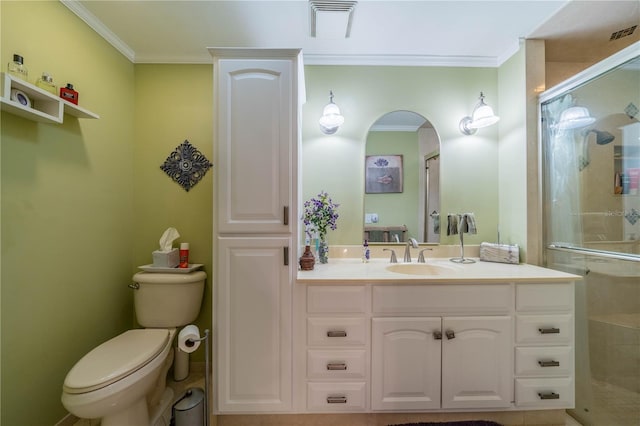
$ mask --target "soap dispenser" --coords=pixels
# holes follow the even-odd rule
[[[370,251],[368,243],[368,240],[365,239],[363,244],[363,248],[362,259],[363,263],[368,263],[370,259]]]

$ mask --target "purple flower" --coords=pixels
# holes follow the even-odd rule
[[[325,191],[321,191],[316,198],[312,198],[304,202],[303,207],[304,211],[302,219],[305,226],[305,232],[310,239],[314,231],[318,233],[320,239],[324,239],[329,228],[333,230],[337,229],[337,220],[339,216],[337,210],[339,204],[335,204]]]

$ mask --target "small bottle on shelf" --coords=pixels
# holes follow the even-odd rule
[[[78,104],[78,100],[79,94],[78,92],[74,90],[73,86],[71,83],[67,83],[66,87],[61,87],[60,90],[60,96],[61,98],[70,102],[76,105]]]
[[[28,69],[24,65],[24,61],[23,57],[17,54],[13,54],[13,61],[8,63],[8,73],[13,76],[21,79],[28,82]]]
[[[51,75],[46,72],[43,72],[42,76],[36,81],[36,86],[51,93],[55,95],[57,94],[57,88],[53,82],[53,79]]]

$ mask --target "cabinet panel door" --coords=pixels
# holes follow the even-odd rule
[[[440,407],[440,386],[441,340],[434,339],[434,332],[441,331],[441,318],[372,318],[372,364],[371,368],[372,410],[400,410],[435,409]]]
[[[511,317],[504,316],[477,317],[443,317],[442,392],[442,408],[452,408],[509,407],[513,399],[512,364],[512,334]],[[450,332],[455,333],[449,337]]]
[[[291,176],[293,160],[292,149],[298,131],[293,122],[296,116],[294,86],[294,61],[273,59],[225,59],[218,62],[215,70],[216,86],[217,166],[218,188],[218,233],[281,233],[290,231],[290,224],[296,222],[295,218],[287,217],[291,202],[292,187]]]
[[[219,278],[217,296],[217,355],[218,408],[222,412],[255,411],[283,411],[291,408],[291,308],[290,267],[283,264],[284,248],[290,244],[290,238],[218,238],[218,258]]]

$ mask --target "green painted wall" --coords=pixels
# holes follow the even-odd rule
[[[174,245],[187,241],[190,245],[190,263],[202,263],[208,276],[200,317],[195,323],[203,331],[211,326],[212,229],[213,178],[217,164],[205,174],[204,178],[187,192],[159,168],[172,151],[186,139],[211,161],[213,157],[213,65],[136,65],[135,92],[135,105],[134,170],[135,196],[133,204],[134,232],[132,240],[134,266],[152,263],[152,251],[158,248],[158,241],[165,229],[171,226],[176,228],[181,235]],[[191,356],[193,361],[204,361],[204,350],[198,350]]]
[[[95,346],[131,326],[133,309],[130,288],[135,235],[133,215],[134,183],[134,66],[58,1],[24,2],[1,1],[1,60],[3,72],[15,52],[24,56],[31,83],[45,71],[51,72],[57,85],[71,82],[79,92],[80,105],[100,115],[100,120],[78,119],[67,115],[63,125],[42,124],[1,112],[1,222],[2,232],[1,311],[2,369],[1,420],[5,426],[54,424],[66,414],[59,400],[65,375],[77,360]]]
[[[383,114],[396,110],[410,110],[422,115],[433,124],[441,140],[441,193],[442,213],[475,212],[479,234],[464,236],[467,244],[478,244],[483,241],[495,241],[498,216],[498,125],[482,129],[472,136],[463,136],[457,128],[462,117],[470,114],[477,101],[480,91],[484,91],[488,104],[497,105],[498,69],[490,68],[359,67],[355,66],[306,66],[305,71],[307,102],[303,108],[302,139],[302,197],[307,200],[323,189],[330,194],[335,202],[340,203],[338,229],[328,233],[329,244],[361,244],[364,217],[363,204],[365,142],[369,127]],[[323,107],[329,101],[329,90],[333,90],[336,103],[341,109],[345,122],[335,135],[327,136],[320,132],[317,122]],[[458,244],[458,237],[442,235],[441,244]]]

